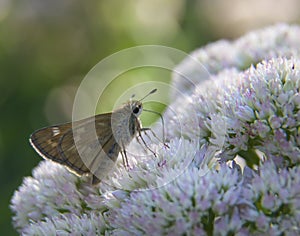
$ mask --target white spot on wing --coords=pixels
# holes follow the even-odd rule
[[[53,136],[59,135],[60,133],[60,131],[58,127],[54,127],[52,128]]]

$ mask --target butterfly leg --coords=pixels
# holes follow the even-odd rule
[[[146,149],[144,145],[140,140],[139,136],[134,137],[136,138],[136,140],[141,146],[146,153],[148,149],[147,148]]]
[[[156,153],[151,149],[150,148],[147,144],[143,138],[141,134],[141,131],[144,131],[145,128],[142,128],[139,132],[138,137],[137,135],[137,139],[140,139],[146,148],[147,149],[156,157],[157,157]]]
[[[150,138],[147,132],[148,131],[150,131],[155,138],[160,142],[164,144],[165,147],[169,148],[169,146],[158,137],[154,131],[150,128],[143,128],[142,127],[141,132],[144,132],[147,137]]]

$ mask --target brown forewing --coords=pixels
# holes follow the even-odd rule
[[[33,133],[30,138],[30,142],[35,149],[42,157],[59,163],[64,165],[73,172],[79,175],[90,174],[91,167],[95,172],[99,167],[94,165],[107,164],[107,157],[109,157],[109,161],[115,162],[121,149],[114,139],[111,127],[111,113],[107,113],[98,115],[78,121],[71,123],[67,123],[43,128]],[[75,146],[74,136],[77,144]],[[81,157],[85,158],[83,161]],[[99,169],[102,169],[100,165]],[[96,135],[95,132],[95,127],[96,129]]]

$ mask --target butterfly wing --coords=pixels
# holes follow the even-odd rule
[[[41,129],[33,133],[30,138],[30,142],[35,149],[43,158],[51,160],[66,166],[71,171],[78,175],[90,174],[91,172],[101,178],[111,169],[115,162],[121,149],[113,137],[111,127],[111,113],[102,114],[79,121],[71,123],[48,127]],[[93,183],[99,182],[99,178],[93,177]]]
[[[73,163],[72,159],[80,159],[77,152],[73,151],[74,156],[69,158],[65,155],[62,155],[62,151],[60,148],[61,140],[69,134],[72,130],[72,124],[70,123],[60,125],[47,127],[36,131],[30,136],[30,143],[34,148],[43,158],[51,160],[64,165],[71,168],[76,174],[80,175],[90,172],[84,165],[81,169],[77,164],[78,168],[73,168]],[[74,146],[74,140],[69,138],[69,146]]]

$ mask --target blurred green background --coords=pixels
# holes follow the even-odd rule
[[[41,159],[30,146],[28,140],[30,134],[35,130],[42,127],[71,120],[72,105],[76,90],[81,81],[90,69],[102,59],[120,50],[137,45],[154,44],[169,46],[188,52],[210,42],[223,38],[229,39],[238,37],[251,29],[257,28],[277,22],[288,22],[295,23],[299,22],[299,1],[287,0],[272,1],[268,0],[243,1],[233,0],[224,1],[220,0],[185,1],[181,0],[127,0],[94,1],[64,0],[28,0],[24,1],[10,0],[0,0],[0,122],[0,178],[1,184],[0,207],[0,235],[17,235],[11,224],[11,213],[9,207],[9,202],[14,191],[21,185],[23,177],[31,175],[31,171]],[[131,76],[150,77],[156,73],[148,69]],[[162,73],[166,80],[170,80],[170,73]],[[112,102],[105,109],[110,110]]]

